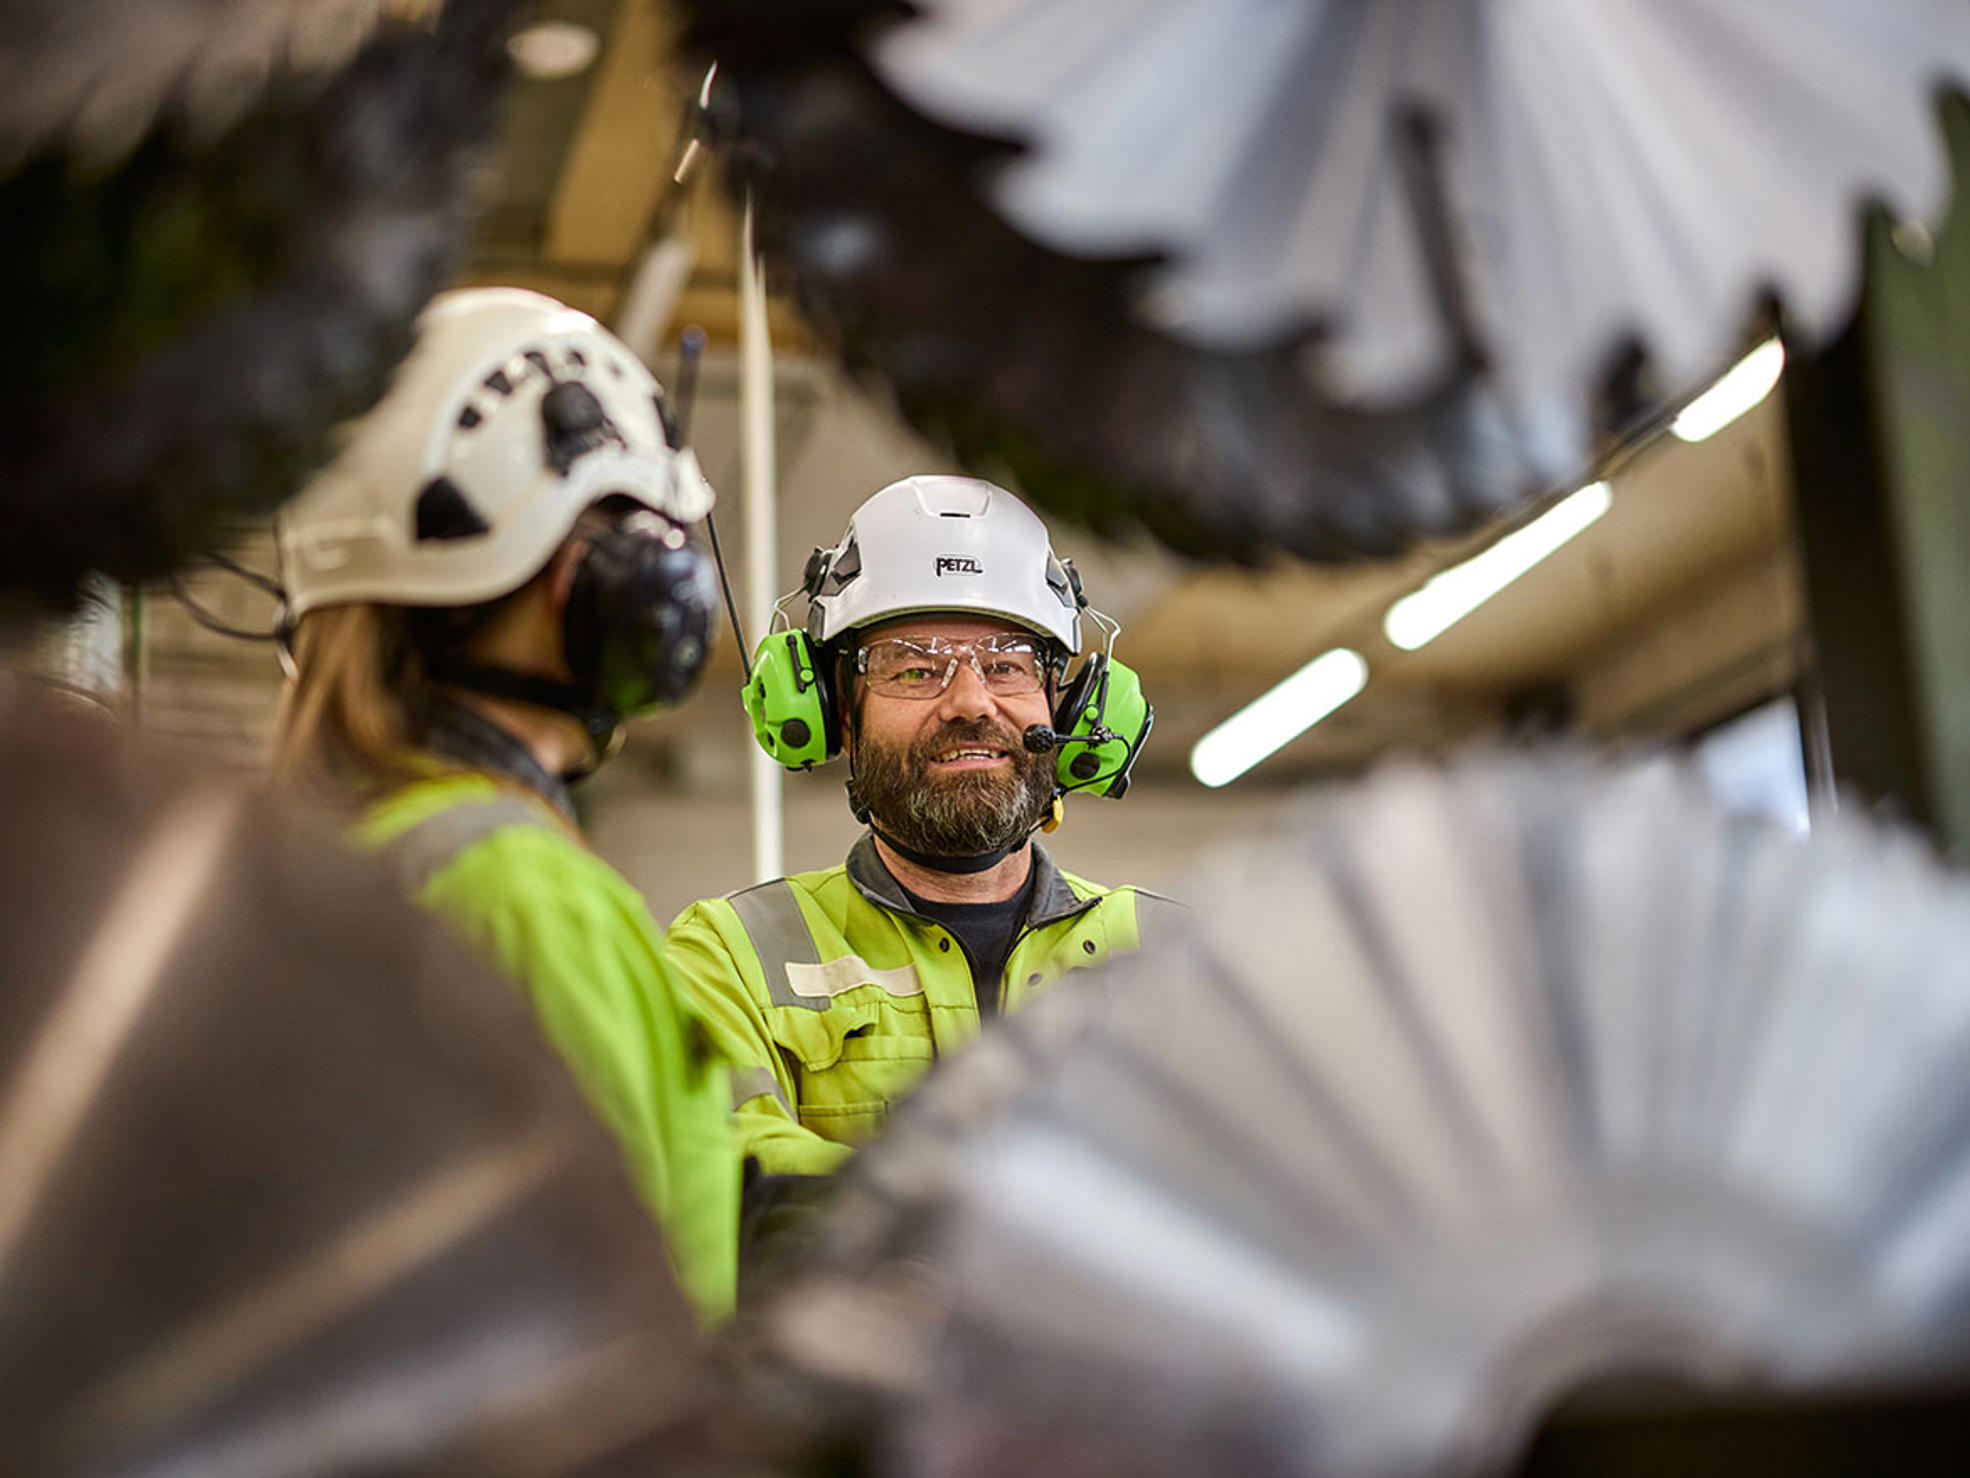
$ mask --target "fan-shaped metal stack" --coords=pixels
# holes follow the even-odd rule
[[[452,270],[474,211],[474,170],[507,74],[501,36],[519,1],[167,0],[135,6],[104,0],[0,0],[0,215],[0,273],[13,287],[0,390],[0,586],[63,605],[88,569],[126,580],[156,579],[208,543],[228,520],[272,508],[326,455],[330,428],[368,409],[409,347],[413,316]]]
[[[1551,759],[1478,761],[1445,772],[1402,764],[1310,808],[1274,839],[1224,852],[1194,878],[1182,936],[1075,982],[950,1065],[857,1165],[809,1266],[795,1273],[758,1335],[778,1376],[755,1397],[810,1422],[868,1421],[894,1470],[921,1474],[1308,1473],[1330,1478],[1453,1471],[1512,1450],[1547,1403],[1579,1382],[1640,1373],[1714,1390],[1812,1392],[1966,1375],[1970,1255],[1970,892],[1909,839],[1847,824],[1808,841],[1721,816],[1667,765],[1622,770]]]
[[[749,4],[696,5],[693,37],[732,92],[723,120],[761,215],[760,240],[849,360],[891,382],[905,411],[981,468],[1009,469],[1048,508],[1104,526],[1139,520],[1183,552],[1254,557],[1271,547],[1324,558],[1385,554],[1425,534],[1456,530],[1587,473],[1603,436],[1688,395],[1736,356],[1754,312],[1774,293],[1803,339],[1843,322],[1857,289],[1860,208],[1872,201],[1924,221],[1941,211],[1947,170],[1931,111],[1935,88],[1970,81],[1970,15],[1951,3],[1697,0],[1013,0],[836,1],[789,24]]]
[[[314,1475],[384,1472],[568,1474],[668,1441],[705,1393],[693,1320],[669,1276],[658,1231],[629,1189],[614,1145],[591,1118],[512,987],[475,969],[377,873],[277,806],[131,753],[121,737],[0,677],[0,893],[0,1397],[0,1471],[39,1475]]]

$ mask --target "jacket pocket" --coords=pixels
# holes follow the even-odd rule
[[[848,997],[837,997],[826,1009],[817,1011],[791,1007],[774,1008],[767,1013],[767,1028],[795,1071],[798,1119],[804,1126],[831,1140],[853,1144],[880,1128],[891,1102],[908,1092],[927,1069],[935,1055],[926,1012],[920,1000],[898,1002],[872,987]]]
[[[767,1013],[767,1027],[777,1045],[793,1060],[795,1067],[811,1074],[832,1069],[842,1058],[847,1042],[857,1036],[867,1036],[876,1025],[879,1008],[874,1002],[856,1004],[838,1001],[819,1011],[795,1007],[772,1007]]]

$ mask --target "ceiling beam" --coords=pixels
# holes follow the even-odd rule
[[[670,38],[652,0],[620,0],[614,28],[600,60],[578,136],[567,157],[548,218],[541,251],[546,261],[626,264],[643,244],[662,196],[670,186],[669,175],[678,145],[685,100],[670,69]]]

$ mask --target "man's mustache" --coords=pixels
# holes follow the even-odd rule
[[[910,755],[912,762],[919,765],[929,765],[933,756],[956,745],[969,745],[1006,750],[1017,765],[1024,751],[1020,733],[988,720],[951,722],[936,733],[919,740],[911,748]]]

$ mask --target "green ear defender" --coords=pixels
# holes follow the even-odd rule
[[[1124,663],[1098,653],[1089,657],[1057,701],[1053,725],[1060,747],[1056,755],[1056,780],[1062,792],[1087,792],[1112,799],[1120,799],[1129,787],[1132,767],[1153,726],[1154,711],[1145,700],[1138,675]]]
[[[742,697],[757,742],[768,755],[788,769],[808,770],[839,752],[838,719],[832,694],[833,682],[826,656],[817,653],[805,631],[789,630],[771,633],[759,643]]]

